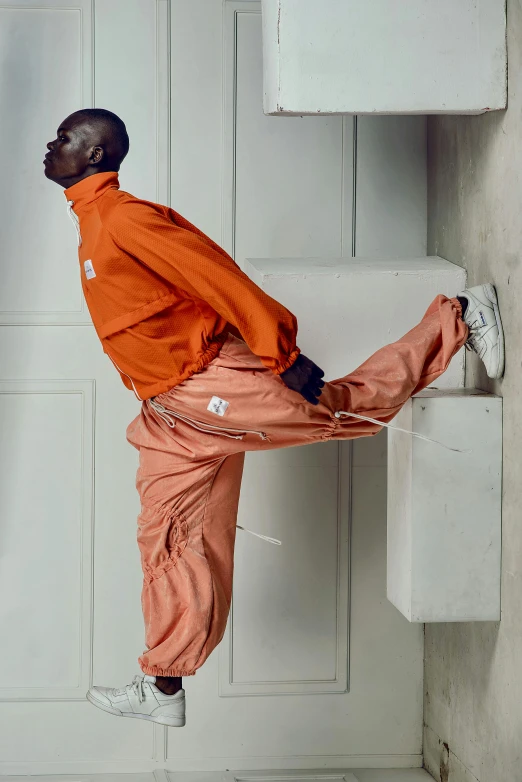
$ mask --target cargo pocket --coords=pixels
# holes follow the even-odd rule
[[[140,550],[142,567],[145,581],[149,583],[153,580],[159,578],[176,564],[186,547],[188,540],[188,526],[184,515],[179,511],[171,509],[167,510],[161,508],[143,507],[138,519],[137,539]]]

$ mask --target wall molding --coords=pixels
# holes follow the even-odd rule
[[[157,131],[156,162],[157,177],[156,198],[157,202],[167,205],[171,203],[171,69],[171,0],[156,0],[156,115]]]
[[[234,259],[235,255],[236,211],[236,141],[237,119],[237,18],[239,13],[253,13],[261,16],[261,0],[225,0],[223,5],[223,161],[222,226],[222,246]]]

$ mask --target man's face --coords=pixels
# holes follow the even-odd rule
[[[85,118],[76,116],[72,114],[62,122],[57,132],[57,138],[47,144],[48,151],[44,160],[44,173],[47,178],[67,188],[79,181],[92,172],[90,167],[98,158],[101,147],[93,143],[94,131]]]

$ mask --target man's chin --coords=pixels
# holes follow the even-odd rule
[[[50,163],[46,162],[44,165],[44,173],[45,177],[51,181],[57,182],[55,176],[53,176],[52,166]]]

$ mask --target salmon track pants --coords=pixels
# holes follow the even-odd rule
[[[381,349],[350,375],[325,383],[317,406],[309,403],[263,364],[244,342],[230,333],[218,355],[204,368],[164,394],[143,402],[141,413],[127,428],[127,439],[140,453],[136,485],[141,499],[137,537],[144,577],[142,592],[146,651],[137,659],[144,674],[163,676],[192,676],[221,641],[224,634],[231,602],[237,513],[245,452],[280,448],[375,435],[383,428],[379,425],[335,413],[351,412],[389,423],[413,394],[423,389],[443,373],[469,335],[458,300],[438,296],[420,323],[398,341]]]

